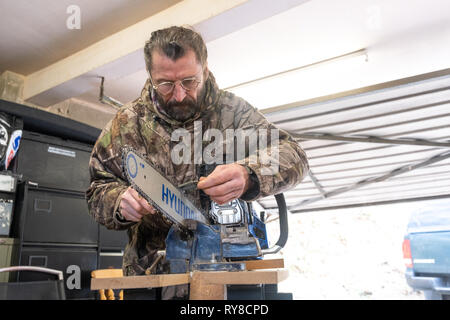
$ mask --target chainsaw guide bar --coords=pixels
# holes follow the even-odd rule
[[[131,186],[156,209],[175,224],[185,230],[188,226],[188,220],[194,220],[209,225],[209,223],[204,212],[196,207],[185,192],[174,186],[169,180],[165,178],[163,174],[149,163],[146,158],[130,148],[124,148],[122,154],[122,158],[124,166],[124,173]]]

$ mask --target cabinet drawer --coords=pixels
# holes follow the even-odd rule
[[[30,132],[24,132],[14,166],[14,171],[19,174],[23,175],[24,180],[32,181],[43,187],[70,190],[83,192],[88,188],[90,183],[89,164],[90,155],[92,148],[90,145],[85,145],[80,143],[70,142],[59,138],[47,136]]]
[[[88,213],[87,203],[83,194],[77,194],[58,191],[51,191],[47,189],[39,189],[28,187],[24,199],[24,205],[21,213],[24,217],[22,240],[25,242],[68,243],[83,244],[97,244],[98,240],[98,225],[91,217]]]
[[[21,254],[21,265],[43,267],[59,270],[63,272],[64,276],[64,285],[67,299],[90,299],[94,298],[94,293],[90,289],[91,271],[97,269],[97,250],[88,248],[60,247],[37,247],[32,246],[28,247],[22,247]],[[19,272],[18,280],[21,282],[34,281],[40,281],[54,279],[54,276],[43,273],[26,271],[28,272]]]

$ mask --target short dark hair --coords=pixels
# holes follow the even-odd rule
[[[168,28],[162,29],[152,32],[150,39],[146,43],[144,49],[144,54],[147,70],[151,71],[152,57],[153,50],[159,50],[169,58],[175,61],[179,58],[184,56],[187,50],[193,50],[199,63],[203,66],[205,66],[207,58],[207,49],[204,41],[200,34],[190,28],[175,26],[173,26]]]

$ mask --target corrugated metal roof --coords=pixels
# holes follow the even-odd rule
[[[308,156],[311,172],[296,188],[285,193],[287,205],[292,213],[338,207],[354,206],[441,197],[450,197],[450,70],[443,71],[401,80],[349,92],[331,97],[274,108],[265,113],[267,118],[281,129],[287,130],[295,135]],[[276,208],[276,203],[272,196],[258,201],[266,208]]]

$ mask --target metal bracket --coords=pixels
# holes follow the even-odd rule
[[[120,102],[108,96],[104,95],[104,77],[100,77],[101,79],[100,92],[99,97],[99,101],[105,104],[112,106],[117,109],[123,106],[124,105]]]

